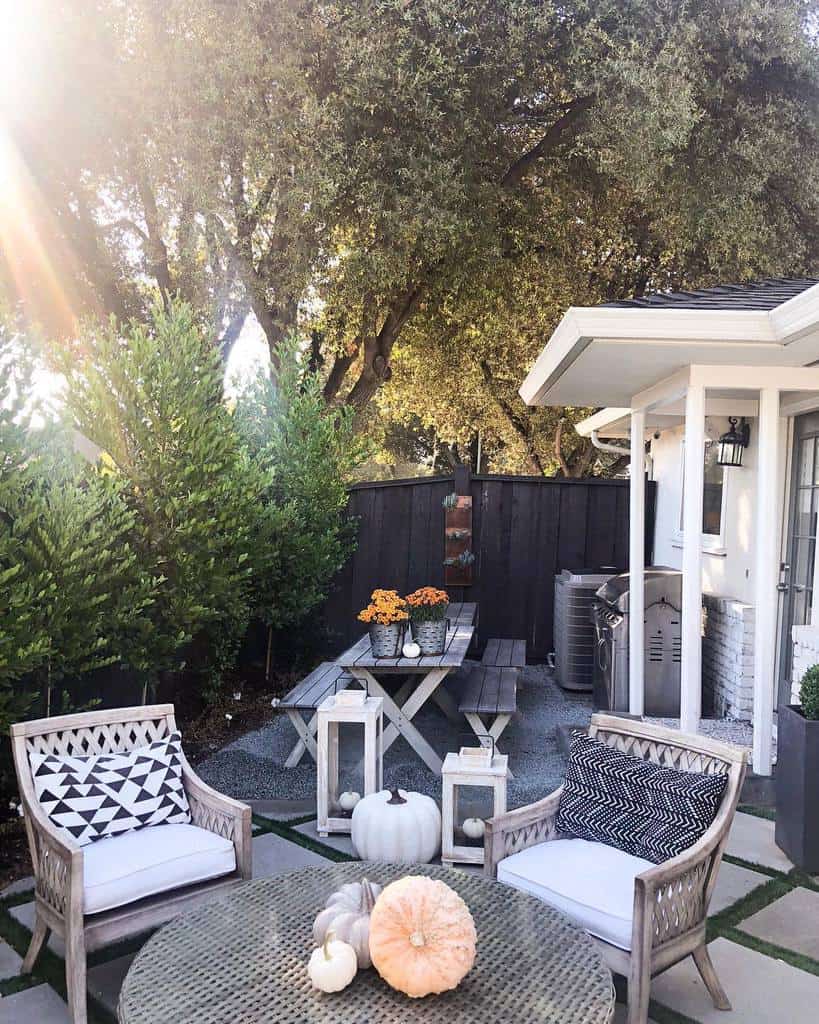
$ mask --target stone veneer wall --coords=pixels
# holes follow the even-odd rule
[[[792,702],[799,704],[799,692],[801,679],[807,669],[819,662],[819,628],[809,625],[793,626]]]
[[[704,700],[713,703],[714,713],[719,716],[751,722],[753,713],[753,679],[754,607],[733,599],[703,594],[702,680]]]

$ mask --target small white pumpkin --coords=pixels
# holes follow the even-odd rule
[[[483,837],[485,833],[485,822],[479,818],[471,817],[464,820],[462,826],[463,831],[466,837],[470,839],[479,839]]]
[[[353,791],[348,791],[341,793],[338,800],[340,808],[345,811],[352,811],[360,800],[361,798],[360,793]]]
[[[359,968],[366,969],[371,966],[369,947],[369,924],[371,911],[383,887],[364,878],[359,882],[347,883],[329,897],[324,908],[316,917],[313,927],[313,939],[317,945],[321,945],[329,934],[334,934],[336,938],[351,945],[356,953]]]
[[[341,991],[351,983],[357,972],[357,958],[354,950],[349,944],[333,938],[330,932],[324,941],[311,955],[308,965],[308,973],[313,986],[320,991],[329,993]]]
[[[414,659],[420,657],[421,651],[419,644],[413,640],[409,640],[403,646],[402,651],[404,658]]]
[[[352,843],[360,859],[392,863],[429,863],[440,850],[441,834],[441,813],[435,801],[430,796],[396,789],[391,791],[386,790],[364,797],[354,809],[351,823]]]

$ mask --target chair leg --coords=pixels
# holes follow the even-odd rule
[[[43,946],[49,934],[50,930],[43,918],[36,913],[34,926],[31,941],[21,967],[20,974],[26,974],[31,973]]]
[[[66,979],[69,1015],[72,1024],[87,1024],[86,987],[86,958],[84,932],[81,923],[80,927],[68,928],[65,941],[66,949]]]
[[[627,1024],[647,1024],[650,997],[651,977],[648,960],[643,967],[640,957],[635,957],[632,953],[630,974],[628,980],[628,995]]]
[[[732,1007],[718,977],[706,945],[704,944],[693,951],[693,958],[700,975],[717,1009],[726,1011],[730,1011]]]

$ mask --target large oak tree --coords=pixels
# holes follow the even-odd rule
[[[283,334],[298,327],[311,344],[310,367],[322,376],[326,398],[366,409],[379,391],[383,414],[419,418],[446,441],[463,443],[478,431],[506,465],[580,473],[591,465],[589,452],[555,446],[558,418],[525,410],[514,395],[521,376],[566,306],[728,278],[815,271],[819,262],[819,83],[814,0],[571,0],[357,0],[130,0],[64,0],[58,7],[33,0],[44,20],[26,39],[32,53],[12,101],[1,111],[21,185],[17,214],[27,211],[39,235],[36,253],[3,222],[3,275],[58,327],[88,309],[124,317],[144,310],[151,289],[183,295],[210,321],[226,352],[251,310],[274,352]],[[48,253],[48,275],[37,264]]]

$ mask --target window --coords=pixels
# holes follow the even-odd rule
[[[706,440],[704,450],[704,477],[702,525],[703,545],[706,550],[719,551],[724,548],[725,538],[724,534],[725,514],[726,483],[725,468],[717,463],[719,445],[716,440]],[[680,450],[681,476],[681,498],[678,531],[678,540],[682,541],[684,499],[685,495],[684,464],[685,443],[683,439]]]

